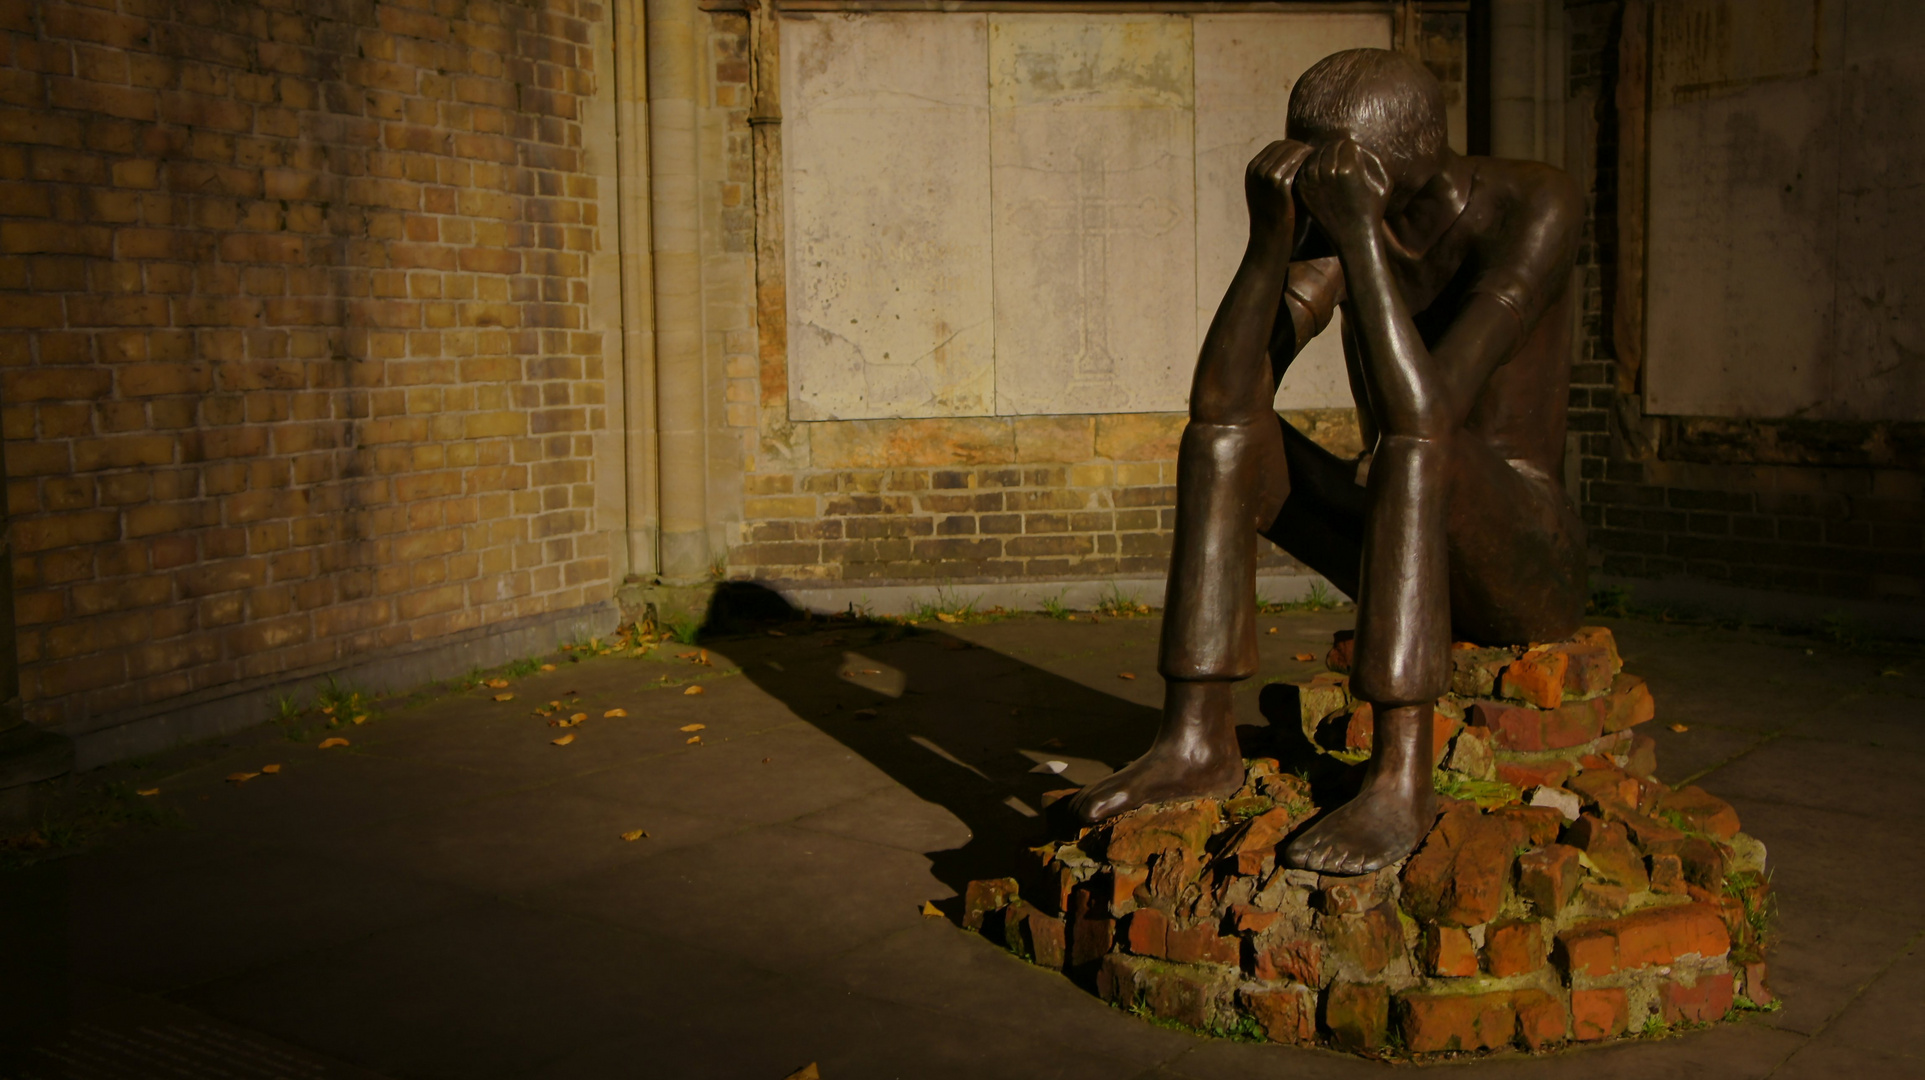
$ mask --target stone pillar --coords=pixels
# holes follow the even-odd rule
[[[661,507],[660,574],[669,583],[691,583],[709,576],[710,561],[707,496],[708,478],[702,275],[698,183],[699,14],[694,0],[647,0],[647,77],[654,326]]]
[[[1491,0],[1490,123],[1492,156],[1542,161],[1561,166],[1563,157],[1564,38],[1562,0]]]
[[[651,205],[646,0],[618,0],[613,6],[614,41],[613,48],[616,200],[614,247],[618,250],[622,385],[622,468],[625,510],[625,574],[647,577],[660,572],[660,478],[653,262],[651,256]]]

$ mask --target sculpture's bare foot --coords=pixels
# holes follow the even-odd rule
[[[1293,840],[1284,851],[1288,865],[1327,874],[1354,875],[1373,872],[1404,857],[1420,843],[1435,821],[1436,801],[1430,773],[1428,737],[1430,705],[1383,710],[1377,725],[1378,740],[1360,793]],[[1421,749],[1405,745],[1414,742],[1402,728],[1414,728],[1424,738]]]
[[[1162,726],[1150,750],[1130,765],[1079,792],[1071,801],[1071,812],[1081,823],[1092,825],[1150,803],[1230,794],[1243,784],[1245,770],[1235,735],[1230,683],[1171,683],[1168,687]]]

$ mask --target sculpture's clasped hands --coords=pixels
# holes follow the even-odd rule
[[[1292,140],[1277,140],[1266,147],[1247,165],[1245,180],[1246,196],[1250,214],[1252,243],[1263,245],[1287,260],[1296,232],[1296,208],[1291,191],[1292,182],[1301,165],[1314,152],[1312,146]]]
[[[1313,218],[1339,247],[1375,235],[1380,229],[1389,205],[1392,186],[1387,168],[1376,155],[1351,139],[1343,139],[1319,147],[1298,167],[1296,181],[1299,195]]]

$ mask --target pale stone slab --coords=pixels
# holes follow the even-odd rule
[[[1345,49],[1391,46],[1391,22],[1386,14],[1212,14],[1194,16],[1197,234],[1196,346],[1198,350],[1241,259],[1249,231],[1243,179],[1247,163],[1270,142],[1285,137],[1289,92],[1303,72],[1323,57]],[[1295,359],[1279,390],[1275,406],[1281,410],[1347,407],[1353,405],[1336,321]]]
[[[1191,22],[1174,15],[996,15],[989,21],[990,147],[993,177],[996,409],[1000,415],[1183,409],[1195,352],[1194,130]]]
[[[883,13],[786,18],[781,22],[787,200],[791,416],[798,420],[986,415],[992,411],[995,380],[992,317],[987,23],[979,14]]]

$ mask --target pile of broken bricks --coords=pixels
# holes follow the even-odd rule
[[[1769,1006],[1763,962],[1768,896],[1764,845],[1742,833],[1732,807],[1697,787],[1671,788],[1655,779],[1655,744],[1635,730],[1657,712],[1644,681],[1625,673],[1609,629],[1587,627],[1569,641],[1523,649],[1455,646],[1452,687],[1434,716],[1439,820],[1413,855],[1374,874],[1342,878],[1281,866],[1281,846],[1319,813],[1313,794],[1369,756],[1371,711],[1347,692],[1351,642],[1340,634],[1318,676],[1290,685],[1302,731],[1275,736],[1276,757],[1249,758],[1245,785],[1230,797],[1153,805],[1028,852],[1017,876],[971,882],[965,895],[965,924],[1038,965],[1064,971],[1120,1007],[1210,1033],[1343,1049],[1378,1056],[1547,1048],[1716,1022],[1738,1009]]]

